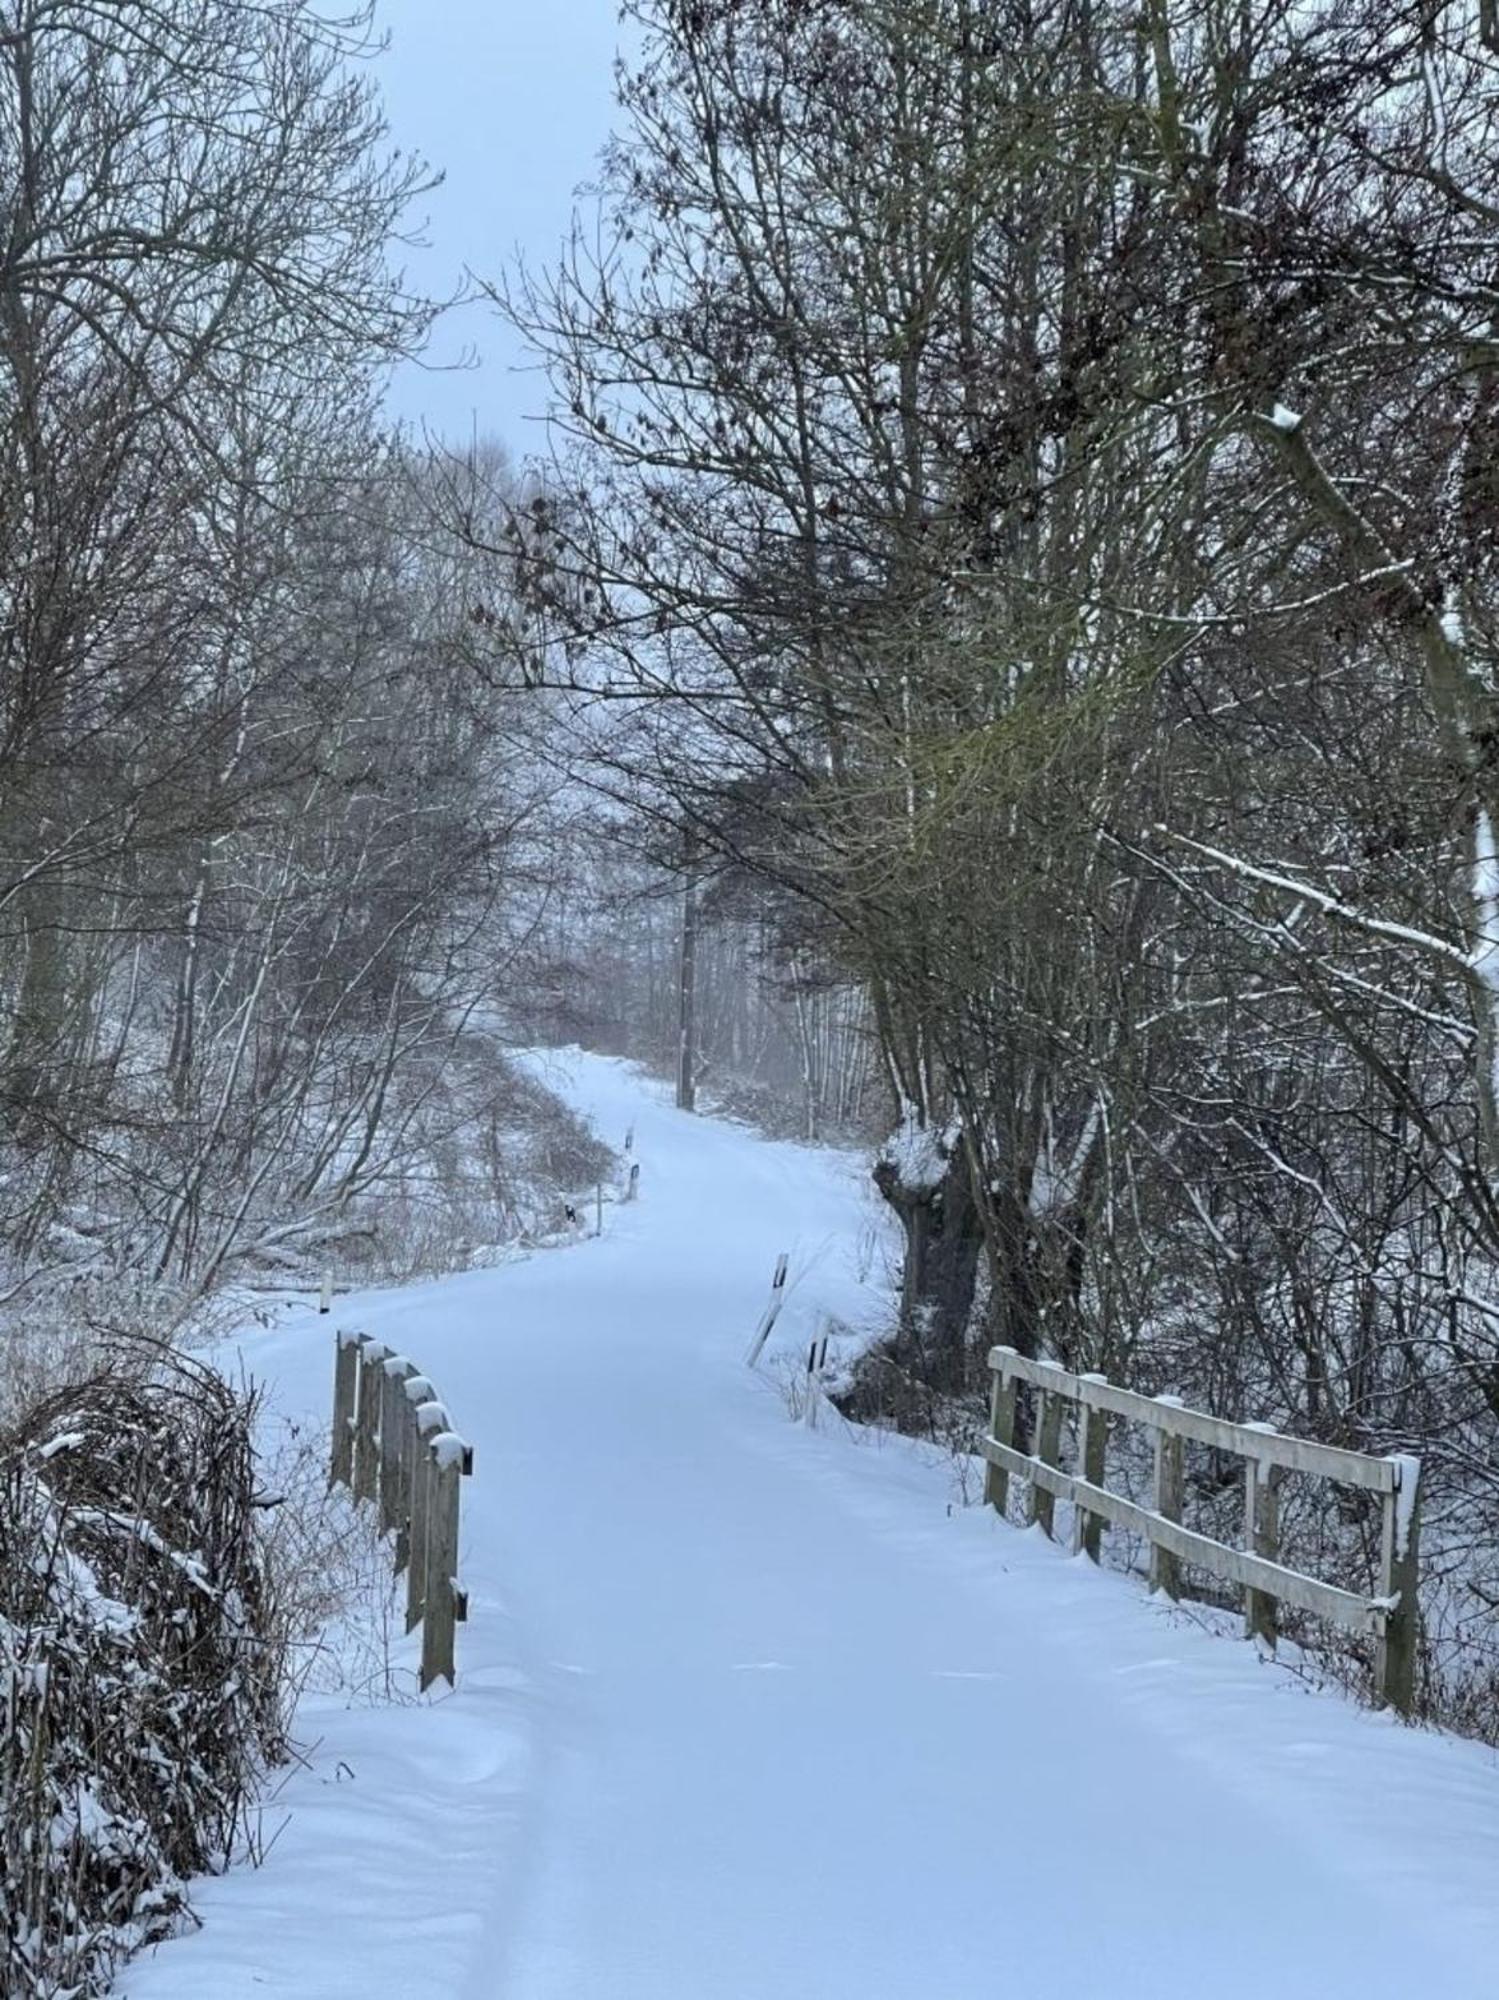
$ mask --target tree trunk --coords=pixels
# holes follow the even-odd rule
[[[968,1329],[983,1238],[966,1149],[959,1145],[949,1155],[942,1178],[932,1186],[906,1187],[893,1160],[881,1158],[874,1169],[875,1184],[900,1218],[905,1236],[898,1357],[931,1387],[959,1389],[964,1381]]]

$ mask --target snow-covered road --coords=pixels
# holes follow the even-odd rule
[[[959,1504],[951,1469],[904,1443],[791,1425],[780,1395],[742,1360],[779,1249],[807,1271],[784,1318],[784,1348],[803,1336],[814,1303],[855,1304],[872,1221],[855,1164],[679,1114],[624,1065],[577,1057],[562,1086],[615,1144],[633,1122],[644,1199],[613,1214],[605,1239],[496,1270],[354,1301],[339,1317],[398,1345],[433,1375],[478,1458],[465,1494],[464,1570],[473,1598],[456,1695],[430,1706],[310,1712],[319,1745],[283,1795],[292,1815],[264,1866],[201,1887],[202,1930],[124,1975],[131,2000],[370,2000],[917,2000],[1005,1991],[1048,2000],[1364,2000],[1373,1992],[1478,2000],[1499,1990],[1499,1765],[1491,1755],[1354,1709],[1148,1602],[1136,1587]],[[245,1346],[287,1406],[327,1411],[330,1323],[306,1316]]]

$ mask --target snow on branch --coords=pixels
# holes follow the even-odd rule
[[[1261,866],[1158,824],[1154,830],[1159,837],[1199,855],[1241,879],[1268,887],[1312,906],[1326,916],[1388,942],[1407,945],[1447,965],[1469,980],[1479,971],[1473,956],[1456,943],[1418,928],[1370,915],[1300,878]]]

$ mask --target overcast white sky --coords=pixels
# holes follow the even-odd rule
[[[615,0],[380,0],[378,17],[391,35],[391,48],[377,66],[395,141],[446,172],[446,183],[422,204],[431,250],[411,253],[407,268],[420,287],[445,295],[456,286],[464,266],[495,275],[519,246],[534,260],[548,260],[566,231],[577,186],[590,179],[611,125],[613,60],[618,40]],[[393,413],[462,440],[473,430],[502,438],[518,459],[540,448],[544,382],[524,369],[523,351],[490,309],[480,306],[455,315],[439,331],[429,360],[452,361],[468,346],[479,349],[482,363],[473,371],[447,373],[403,367],[391,389]]]

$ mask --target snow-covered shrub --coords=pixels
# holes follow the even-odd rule
[[[289,1692],[334,1693],[352,1700],[391,1701],[401,1692],[392,1668],[392,1648],[404,1633],[405,1587],[393,1576],[390,1542],[380,1531],[377,1509],[358,1506],[347,1488],[328,1484],[329,1436],[326,1426],[312,1426],[262,1413],[259,1426],[260,1474],[270,1504],[263,1511],[262,1546],[269,1625],[282,1637]]]
[[[249,1830],[262,1773],[286,1753],[285,1637],[266,1575],[252,1437],[256,1401],[209,1370],[152,1343],[117,1346],[106,1368],[45,1398],[0,1439],[0,1911],[6,2000],[101,1993],[119,1956],[171,1931],[184,1919],[188,1878],[220,1867]]]

